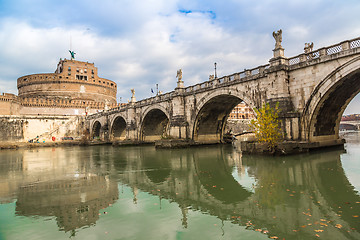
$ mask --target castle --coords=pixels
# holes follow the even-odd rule
[[[109,108],[117,107],[116,97],[117,89],[116,83],[110,80],[98,77],[97,67],[92,63],[85,62],[74,60],[60,59],[60,60],[54,73],[48,73],[34,74],[23,76],[17,79],[18,96],[14,94],[4,93],[0,96],[0,115],[67,115],[71,116],[78,115],[85,115],[93,113]]]
[[[34,74],[23,76],[17,79],[18,95],[7,93],[0,94],[0,128],[4,130],[0,132],[0,141],[28,141],[32,139],[37,139],[43,141],[48,141],[52,139],[59,139],[65,136],[79,137],[83,134],[84,116],[94,113],[119,106],[116,101],[117,86],[116,83],[110,80],[98,77],[98,71],[94,64],[75,60],[72,55],[71,60],[63,59],[60,60],[54,73],[48,73]]]

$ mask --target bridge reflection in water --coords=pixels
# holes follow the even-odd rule
[[[55,216],[60,230],[71,232],[86,226],[95,226],[99,218],[99,211],[104,208],[125,201],[117,185],[130,189],[133,195],[130,203],[137,206],[143,204],[142,199],[151,196],[157,196],[160,200],[175,203],[179,206],[182,216],[179,220],[185,229],[191,227],[191,213],[195,212],[214,216],[224,222],[246,227],[248,230],[261,231],[268,235],[288,239],[311,239],[317,234],[325,239],[360,239],[360,223],[358,218],[360,207],[360,196],[348,180],[341,164],[341,151],[336,151],[289,157],[275,158],[243,156],[230,146],[218,146],[173,150],[157,150],[152,147],[131,147],[117,148],[108,146],[86,148],[43,149],[34,151],[7,152],[7,165],[1,168],[0,202],[16,200],[16,214],[20,216]],[[143,214],[148,214],[152,218],[150,211],[144,210]]]
[[[199,148],[190,152],[186,150],[164,151],[137,148],[138,161],[131,161],[120,173],[120,180],[133,188],[176,201],[186,215],[186,209],[198,210],[214,215],[223,220],[229,220],[236,224],[246,225],[250,228],[259,229],[267,229],[271,234],[293,239],[301,231],[302,235],[314,236],[316,230],[322,230],[321,235],[327,239],[359,239],[359,219],[353,216],[358,214],[360,209],[360,197],[349,182],[341,166],[340,156],[343,152],[339,151],[277,159],[272,158],[244,156],[232,149],[219,147]],[[232,175],[234,168],[254,178],[253,192],[240,184]],[[152,171],[136,171],[140,169]],[[253,225],[249,227],[249,220]],[[161,174],[155,173],[161,170]]]

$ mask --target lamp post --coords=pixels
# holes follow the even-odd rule
[[[217,63],[215,61],[214,65],[215,71],[215,80],[217,77],[217,73],[216,69]]]

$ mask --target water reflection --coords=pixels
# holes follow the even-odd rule
[[[120,170],[119,180],[134,188],[178,202],[183,214],[183,225],[187,227],[186,218],[187,209],[197,210],[209,214],[214,215],[223,220],[230,220],[234,223],[246,226],[254,230],[265,229],[273,235],[277,235],[286,238],[296,238],[299,234],[303,237],[314,237],[317,231],[322,237],[329,239],[359,239],[359,222],[356,216],[359,212],[359,205],[360,197],[349,182],[341,165],[340,157],[343,151],[336,151],[297,156],[286,158],[275,158],[243,156],[231,148],[213,147],[209,148],[197,148],[192,151],[184,150],[176,150],[170,151],[141,148],[134,150],[138,155],[137,161],[130,160],[125,169]],[[240,175],[246,171],[249,176],[254,178],[253,192],[242,185],[233,175],[234,167]],[[153,171],[162,171],[155,180],[152,175]]]
[[[137,205],[142,196],[142,191],[158,198],[176,202],[182,215],[180,222],[185,229],[189,227],[189,210],[212,215],[220,219],[237,225],[244,226],[248,229],[287,239],[304,239],[313,238],[316,234],[326,239],[360,239],[359,229],[360,197],[358,193],[350,183],[343,169],[341,158],[343,151],[321,152],[291,157],[271,158],[255,156],[243,156],[231,147],[207,147],[171,150],[157,150],[152,147],[131,147],[119,148],[108,146],[44,149],[1,152],[0,181],[0,199],[2,203],[16,201],[16,214],[23,216],[55,216],[60,230],[71,231],[87,226],[95,225],[99,218],[99,210],[117,202],[119,198],[118,184],[132,188],[132,204]]]
[[[103,172],[93,168],[96,162],[88,159],[89,155],[82,151],[68,151],[68,149],[55,148],[50,151],[47,149],[17,151],[15,155],[9,151],[2,154],[2,157],[7,160],[2,162],[1,173],[0,199],[2,203],[16,200],[16,214],[20,216],[55,216],[60,230],[66,231],[72,231],[79,228],[95,224],[99,217],[99,210],[107,207],[118,199],[118,192],[117,183],[113,181]]]

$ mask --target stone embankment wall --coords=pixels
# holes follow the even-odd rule
[[[0,141],[5,142],[26,142],[31,139],[39,137],[39,141],[52,141],[52,137],[55,137],[56,141],[59,141],[62,137],[67,136],[75,138],[73,139],[79,138],[83,135],[84,131],[84,124],[85,120],[83,116],[6,116],[2,115],[0,118],[0,127],[3,131],[0,131]]]

